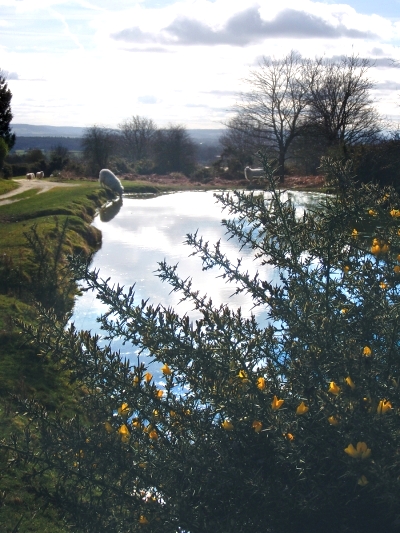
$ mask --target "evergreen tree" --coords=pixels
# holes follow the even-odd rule
[[[12,94],[9,88],[8,89],[6,74],[0,70],[0,137],[4,139],[9,149],[13,147],[15,143],[15,135],[11,131],[10,124],[13,117],[11,110],[11,104]]]
[[[196,147],[192,139],[183,125],[174,125],[170,124],[168,128],[157,130],[153,138],[153,155],[157,173],[182,172],[189,175],[195,169],[196,163]]]

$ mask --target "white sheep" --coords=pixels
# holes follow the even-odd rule
[[[40,171],[36,172],[36,178],[44,178],[44,173],[43,171]]]
[[[248,166],[246,166],[244,170],[244,174],[246,179],[249,181],[257,177],[263,177],[265,176],[265,172],[263,168],[260,168],[252,169]]]
[[[35,174],[33,173],[27,173],[26,175],[26,179],[30,180],[35,178]]]
[[[106,187],[117,194],[121,197],[123,193],[124,189],[120,181],[114,174],[114,173],[107,169],[102,169],[99,174],[99,181],[101,185]]]

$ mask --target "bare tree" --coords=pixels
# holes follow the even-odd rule
[[[103,126],[94,125],[86,129],[82,139],[82,144],[84,155],[84,157],[90,168],[90,171],[96,174],[103,168],[107,167],[111,155],[112,155],[115,148],[115,132]]]
[[[151,143],[157,130],[156,124],[151,119],[136,115],[118,125],[122,138],[122,151],[123,155],[133,162],[150,157]]]
[[[236,177],[240,174],[243,178],[243,169],[248,165],[253,165],[255,162],[255,155],[259,149],[263,146],[263,139],[260,139],[258,131],[249,122],[245,120],[242,114],[237,114],[226,123],[227,129],[220,137],[219,141],[222,147],[222,151],[218,163],[219,167],[227,167],[229,173]]]
[[[304,121],[304,113],[308,104],[308,92],[305,77],[305,62],[297,52],[292,51],[282,59],[269,59],[264,57],[260,63],[258,69],[252,70],[247,81],[250,91],[241,93],[241,101],[237,106],[238,114],[243,122],[247,124],[253,131],[255,136],[262,138],[264,143],[278,159],[280,180],[284,180],[284,167],[290,145],[301,132]]]
[[[368,59],[362,59],[357,56],[343,56],[339,61],[335,61],[322,58],[307,62],[307,82],[309,89],[309,123],[325,137],[330,146],[337,146],[346,154],[347,147],[357,144],[374,141],[382,128],[381,120],[375,108],[370,93],[375,84],[367,75],[372,65]]]

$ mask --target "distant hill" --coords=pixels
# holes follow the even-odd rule
[[[18,135],[12,151],[20,151],[18,150],[26,151],[34,149],[39,149],[45,152],[49,152],[56,146],[61,145],[65,147],[70,151],[81,151],[82,149],[81,145],[82,137],[65,137],[43,136],[38,137],[34,136],[22,136]]]
[[[17,137],[57,137],[79,138],[82,137],[86,128],[82,127],[62,126],[32,125],[28,124],[11,124],[11,128]],[[203,143],[211,143],[216,142],[225,130],[223,129],[188,129],[187,131],[196,142]]]
[[[31,137],[82,137],[84,132],[85,128],[81,127],[58,126],[37,125],[21,124],[13,124],[12,122],[11,127],[16,136]]]
[[[207,144],[213,144],[219,141],[219,139],[226,130],[224,129],[187,129],[187,131],[195,142]]]

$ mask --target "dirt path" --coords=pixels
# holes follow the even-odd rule
[[[41,180],[36,179],[32,180],[22,179],[17,180],[12,180],[20,186],[12,191],[11,191],[0,196],[0,206],[8,204],[13,203],[21,199],[12,199],[13,196],[20,194],[28,190],[37,189],[39,194],[47,191],[55,187],[73,187],[78,185],[76,184],[64,183]]]

